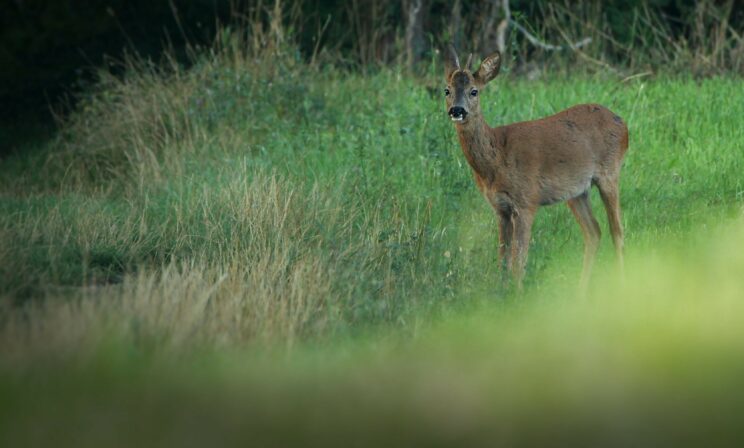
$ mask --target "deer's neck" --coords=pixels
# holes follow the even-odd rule
[[[482,117],[474,118],[465,124],[456,126],[458,136],[462,150],[471,168],[483,179],[492,181],[496,174],[495,172],[503,149],[495,134],[498,129],[493,129],[488,126]]]

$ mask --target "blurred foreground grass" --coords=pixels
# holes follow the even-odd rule
[[[582,249],[579,228],[563,205],[539,212],[530,253],[526,296],[518,300],[498,288],[496,276],[496,231],[491,210],[478,195],[444,112],[437,73],[417,80],[390,69],[367,77],[305,67],[298,61],[280,59],[257,65],[255,57],[227,49],[207,55],[189,70],[134,61],[121,79],[105,75],[44,149],[2,160],[0,167],[0,445],[49,444],[84,446],[240,443],[262,445],[293,442],[379,445],[572,442],[592,445],[691,444],[736,440],[743,402],[736,383],[742,374],[744,339],[742,203],[744,89],[739,79],[666,77],[619,80],[603,75],[526,81],[505,76],[483,93],[485,113],[492,124],[537,118],[581,102],[601,102],[627,120],[632,138],[621,181],[629,276],[626,285],[616,284],[608,238],[604,238],[592,293],[585,302],[574,297]],[[595,206],[603,230],[604,214]]]
[[[485,297],[469,310],[432,321],[411,336],[392,330],[318,344],[302,344],[290,351],[242,350],[233,347],[157,356],[110,335],[82,360],[20,353],[16,359],[4,357],[0,365],[0,441],[6,446],[32,445],[97,446],[238,444],[282,446],[287,444],[360,446],[576,444],[597,446],[734,444],[740,441],[744,394],[739,386],[744,370],[744,240],[742,221],[721,231],[721,238],[685,249],[664,248],[654,255],[633,259],[624,285],[605,277],[586,301],[563,293],[533,294],[520,300],[496,301]]]

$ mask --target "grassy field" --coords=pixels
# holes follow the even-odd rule
[[[546,76],[536,82],[505,76],[483,91],[484,111],[491,124],[539,118],[580,102],[602,103],[627,120],[631,138],[621,183],[628,267],[627,283],[617,283],[604,212],[596,195],[592,198],[604,235],[589,298],[575,298],[582,253],[581,234],[566,206],[543,208],[535,224],[524,297],[500,291],[496,266],[497,228],[490,208],[478,194],[443,108],[440,81],[434,73],[417,79],[391,69],[367,76],[311,69],[289,59],[262,64],[235,52],[226,52],[186,69],[134,63],[123,80],[104,75],[52,140],[38,149],[0,161],[0,444],[100,446],[229,443],[268,445],[292,442],[354,444],[446,445],[498,441],[509,445],[560,440],[603,445],[733,441],[744,401],[738,382],[744,372],[744,239],[742,215],[744,204],[744,90],[740,79],[660,76],[622,80],[606,76]]]

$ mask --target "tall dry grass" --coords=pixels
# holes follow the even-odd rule
[[[413,219],[400,209],[391,217],[383,214],[383,204],[364,204],[318,186],[297,185],[285,177],[254,171],[247,163],[214,185],[205,185],[160,209],[163,204],[142,202],[113,206],[82,199],[71,209],[62,203],[40,215],[20,213],[13,222],[5,221],[0,232],[0,265],[4,286],[0,316],[0,354],[5,359],[32,356],[38,351],[63,357],[87,356],[110,337],[145,349],[156,340],[155,349],[167,351],[224,344],[234,346],[257,343],[291,345],[298,339],[325,337],[354,324],[365,325],[405,315],[405,309],[424,311],[412,295],[434,285],[414,245],[407,249],[408,255],[388,250],[388,240],[404,241],[411,232],[425,236],[410,224],[426,225],[426,211],[421,209]],[[411,269],[402,270],[396,266],[402,256],[411,257]],[[382,239],[376,237],[392,228],[396,230]]]

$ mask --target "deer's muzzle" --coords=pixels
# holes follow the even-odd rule
[[[463,121],[466,117],[468,113],[463,107],[458,106],[454,106],[449,109],[448,113],[452,121]]]

